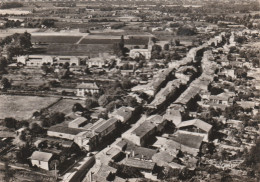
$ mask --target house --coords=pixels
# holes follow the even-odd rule
[[[74,137],[74,141],[80,148],[84,148],[87,151],[92,151],[94,147],[96,147],[98,139],[97,140],[97,135],[92,131],[84,131],[79,133]]]
[[[112,118],[107,120],[101,119],[94,124],[94,125],[87,130],[92,131],[97,135],[99,141],[103,140],[104,138],[105,137],[113,133],[117,128],[118,121],[116,118]]]
[[[146,148],[144,147],[134,146],[130,144],[128,144],[125,152],[126,152],[128,157],[131,158],[141,160],[151,161],[153,156],[157,153],[157,150]]]
[[[165,142],[172,148],[174,148],[185,153],[187,153],[194,156],[197,156],[201,148],[202,143],[204,139],[204,136],[197,135],[196,133],[184,133],[179,131],[175,132],[173,136],[169,137],[169,141]]]
[[[31,160],[32,166],[36,166],[43,169],[48,170],[50,170],[50,166],[49,165],[51,160],[53,156],[53,154],[45,152],[35,151],[30,158]]]
[[[144,171],[149,172],[153,172],[155,167],[155,163],[153,162],[140,160],[129,158],[128,158],[124,161],[123,165],[131,167]]]
[[[29,55],[25,56],[18,56],[17,59],[17,63],[21,63],[27,66],[37,66],[39,67],[43,65],[44,64],[51,64],[52,66],[53,62],[53,58],[51,56],[39,55]]]
[[[151,58],[151,54],[152,48],[154,44],[154,42],[150,39],[152,38],[149,38],[148,47],[147,49],[131,49],[129,53],[129,56],[134,59],[137,57],[143,56],[146,58],[144,59],[149,59]]]
[[[95,82],[93,83],[82,83],[78,85],[77,84],[76,90],[77,88],[77,93],[76,95],[80,97],[85,97],[87,93],[93,94],[95,93],[99,93],[99,88],[96,84]]]
[[[157,166],[161,166],[161,167],[165,166],[169,166],[169,162],[170,163],[174,160],[175,156],[174,156],[169,153],[165,151],[161,151],[152,156],[152,161],[156,163]]]
[[[94,175],[93,173],[93,179],[90,180],[93,181],[99,182],[108,181],[112,181],[111,178],[112,180],[115,175],[117,171],[118,170],[105,164],[102,164],[99,169]]]
[[[78,57],[74,56],[58,56],[54,58],[56,59],[55,60],[57,64],[62,64],[69,63],[69,65],[70,65],[74,66],[72,65],[78,66],[80,65],[80,61]]]
[[[105,65],[107,61],[102,58],[98,57],[94,58],[91,58],[86,61],[86,65],[87,64],[89,68],[97,66],[96,67],[102,68],[104,65],[105,67]]]
[[[182,118],[181,114],[179,110],[171,109],[173,108],[169,108],[166,110],[166,114],[163,115],[165,116],[163,116],[165,120],[167,120],[171,122],[176,126],[182,122]]]
[[[156,132],[156,126],[153,124],[149,122],[144,122],[136,128],[131,132],[129,133],[125,133],[122,137],[125,139],[130,141],[139,146],[144,146],[148,141]]]
[[[108,115],[111,119],[113,117],[117,119],[123,123],[127,122],[132,116],[132,114],[134,110],[135,109],[131,107],[127,107],[124,106],[120,107],[121,108],[115,110],[113,113],[109,113]]]
[[[199,135],[204,137],[204,141],[208,141],[208,138],[211,133],[212,125],[209,124],[199,119],[193,119],[191,120],[190,120],[182,122],[178,125],[177,126],[178,130],[183,133],[195,133]]]
[[[146,119],[146,122],[149,122],[155,125],[156,127],[157,132],[162,132],[164,130],[167,123],[167,120],[163,120],[165,119],[161,116],[159,115],[152,115]]]

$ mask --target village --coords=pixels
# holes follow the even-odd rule
[[[53,3],[53,7],[49,9],[49,4],[25,4],[26,10],[32,6],[37,7],[28,14],[0,15],[0,46],[0,167],[0,181],[62,181],[66,182],[141,181],[248,181],[252,182],[260,180],[259,157],[260,108],[259,104],[260,74],[260,43],[259,15],[246,13],[241,19],[227,16],[217,19],[217,15],[205,16],[195,13],[202,7],[210,8],[202,1],[200,7],[190,7],[192,11],[184,6],[178,7],[188,12],[178,15],[172,11],[176,6],[159,5],[155,2],[146,3],[136,2],[141,8],[126,4],[118,5],[116,1],[110,6],[95,1],[87,3]],[[243,1],[245,6],[250,7],[251,1]],[[42,21],[48,13],[49,19]],[[163,20],[157,21],[158,16]]]

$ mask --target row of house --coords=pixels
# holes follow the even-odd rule
[[[32,67],[39,67],[45,64],[53,65],[54,64],[60,65],[61,64],[69,63],[69,65],[76,66],[84,65],[88,65],[89,68],[93,67],[97,67],[101,68],[105,66],[115,58],[114,56],[103,55],[99,55],[99,57],[91,58],[86,57],[88,56],[79,56],[81,57],[73,56],[59,56],[41,55],[27,55],[23,56],[18,56],[17,59],[17,63],[21,63],[24,65]]]

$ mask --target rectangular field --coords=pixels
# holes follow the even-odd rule
[[[53,106],[49,108],[49,111],[54,112],[61,112],[65,114],[68,114],[72,112],[72,108],[75,103],[80,103],[84,108],[85,102],[83,100],[79,100],[67,99],[63,99],[61,100],[53,105]]]
[[[34,43],[56,43],[69,44],[73,44],[80,40],[81,36],[32,36],[31,41]]]
[[[4,95],[0,95],[0,119],[3,119],[7,117],[12,117],[18,120],[26,120],[30,118],[35,111],[39,111],[41,109],[45,108],[54,103],[58,100],[58,98],[50,97],[46,97],[28,96],[24,96]]]
[[[79,56],[86,56],[95,57],[99,55],[99,53],[104,53],[104,52],[108,53],[112,53],[113,51],[113,45],[111,44],[51,44],[46,46],[46,53],[43,54],[54,55]]]

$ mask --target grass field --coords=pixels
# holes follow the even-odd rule
[[[3,119],[7,117],[12,117],[18,120],[26,120],[30,118],[35,111],[39,111],[40,109],[45,108],[52,104],[58,100],[58,98],[51,97],[47,97],[27,96],[18,96],[0,95],[0,119]]]
[[[69,44],[73,44],[77,42],[81,37],[82,36],[32,36],[31,41],[34,43],[39,43],[37,42],[46,43],[58,43]]]
[[[103,52],[112,53],[113,51],[113,45],[111,44],[77,44],[79,45],[73,44],[49,44],[51,45],[47,45],[46,53],[44,54],[53,55],[65,55],[70,56],[68,55],[79,56],[86,56],[95,57],[99,55],[99,53],[105,53]]]
[[[52,112],[61,112],[65,114],[70,114],[68,113],[72,112],[72,108],[75,103],[80,103],[83,107],[84,105],[84,101],[82,100],[65,99],[64,99],[62,99],[51,107],[48,109]]]

